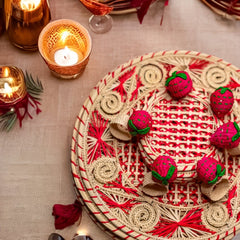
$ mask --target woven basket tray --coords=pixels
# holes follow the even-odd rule
[[[103,228],[114,234],[115,238],[130,239],[189,239],[194,240],[205,239],[231,239],[238,231],[240,226],[239,187],[240,176],[238,171],[239,161],[238,157],[229,157],[226,152],[219,156],[223,158],[231,186],[225,199],[214,203],[210,202],[202,195],[198,184],[194,181],[180,181],[170,185],[167,194],[161,197],[149,197],[143,194],[142,187],[144,176],[148,170],[146,162],[148,154],[143,155],[143,150],[147,152],[146,148],[141,147],[144,143],[126,142],[120,141],[113,137],[109,130],[110,121],[123,114],[128,114],[134,109],[148,108],[153,110],[161,98],[156,98],[152,101],[149,96],[162,96],[162,90],[166,77],[171,71],[183,69],[189,73],[194,83],[195,89],[205,89],[205,94],[220,86],[237,86],[240,82],[240,70],[218,58],[209,55],[187,51],[170,51],[150,54],[136,58],[120,66],[101,80],[84,103],[76,122],[73,134],[71,161],[72,171],[76,188],[87,208]],[[239,86],[233,90],[235,99],[240,99]],[[233,112],[239,112],[239,107],[236,100]],[[239,122],[238,116],[232,114],[228,117]],[[202,95],[197,102],[202,103]],[[211,120],[209,124],[219,124]],[[202,90],[198,90],[198,94],[202,94]],[[193,164],[195,159],[189,159]],[[211,112],[207,113],[211,116]]]
[[[228,0],[200,0],[203,2],[212,10],[219,15],[225,18],[235,20],[240,20],[240,1]]]

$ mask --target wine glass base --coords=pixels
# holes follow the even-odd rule
[[[112,17],[109,15],[92,15],[89,19],[89,25],[91,30],[96,33],[105,33],[109,31],[112,27]]]

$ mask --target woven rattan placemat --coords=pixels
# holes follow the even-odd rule
[[[140,109],[150,106],[149,95],[153,96],[162,90],[166,77],[174,70],[184,70],[188,72],[194,83],[194,87],[203,86],[211,91],[220,86],[229,86],[234,87],[234,99],[239,99],[240,70],[219,58],[210,55],[188,51],[169,51],[148,54],[134,59],[120,66],[105,76],[94,89],[82,107],[76,122],[73,135],[71,161],[72,171],[76,188],[87,208],[101,226],[117,238],[128,239],[196,239],[230,239],[238,232],[240,224],[239,189],[239,173],[238,169],[239,161],[238,157],[229,157],[225,156],[227,173],[231,186],[225,198],[217,202],[211,202],[201,194],[198,184],[193,181],[171,183],[166,195],[159,197],[150,197],[142,193],[142,185],[145,174],[148,170],[137,142],[130,141],[126,142],[118,140],[112,136],[109,130],[109,124],[118,117],[129,113],[134,109]],[[235,104],[236,111],[239,112],[239,105]],[[234,116],[235,120],[239,122],[238,116]]]

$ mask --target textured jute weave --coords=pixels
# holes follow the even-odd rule
[[[149,54],[136,58],[108,73],[93,90],[81,109],[75,125],[72,141],[71,162],[73,176],[78,196],[99,225],[116,238],[127,239],[142,239],[203,240],[232,239],[240,228],[239,185],[240,180],[239,165],[239,157],[229,155],[227,151],[217,149],[210,145],[209,138],[212,133],[223,122],[231,120],[239,123],[239,102],[240,70],[223,60],[213,56],[196,52],[186,51],[169,51]],[[203,155],[212,155],[225,165],[229,186],[227,193],[220,200],[213,202],[202,194],[201,186],[196,177],[196,163]],[[179,168],[179,174],[177,180],[169,185],[166,194],[158,197],[151,197],[142,191],[144,177],[149,171],[149,167],[158,154],[168,154],[176,161]],[[130,116],[134,109],[143,109],[151,112],[155,126],[150,133],[139,141],[132,140],[124,141],[119,140],[112,135],[109,128],[111,122],[125,115]],[[179,101],[172,100],[166,92],[164,85],[167,77],[174,71],[183,70],[188,72],[193,81],[193,90],[186,98]],[[222,120],[216,119],[209,106],[209,95],[220,86],[227,86],[232,89],[235,100],[232,111]]]

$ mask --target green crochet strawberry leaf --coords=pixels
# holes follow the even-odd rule
[[[142,135],[146,134],[150,131],[150,127],[147,127],[143,129],[139,129],[138,128],[137,133]]]
[[[134,125],[132,120],[129,120],[128,123],[129,127],[135,130],[136,132],[138,130],[135,125]]]
[[[235,122],[233,122],[234,126],[237,131],[237,132],[232,138],[232,142],[236,141],[236,139],[237,141],[240,136],[240,129],[237,123]]]
[[[155,171],[153,169],[152,172],[152,176],[159,180],[165,185],[169,184],[168,183],[167,179],[164,177],[163,177]]]
[[[167,177],[163,177],[155,171],[153,169],[152,172],[152,176],[159,180],[165,185],[169,184],[168,183],[168,181],[172,176],[173,175],[176,168],[175,166],[171,165],[166,176]]]
[[[216,176],[212,181],[208,181],[208,184],[215,184],[218,180],[218,178],[224,176],[226,171],[224,167],[223,171],[222,168],[220,164],[217,164],[217,167]]]
[[[166,82],[165,86],[168,86],[171,80],[176,79],[174,78],[179,77],[185,80],[187,79],[187,75],[184,73],[178,73],[178,75],[176,70],[175,72],[173,72],[172,76],[167,79]]]
[[[141,134],[142,135],[146,134],[150,131],[150,127],[147,127],[143,129],[136,129],[138,128],[134,125],[132,120],[129,120],[128,123],[129,127],[135,131],[131,131],[131,133],[130,131],[131,135],[136,136],[137,134]]]
[[[233,92],[231,91],[232,90],[226,87],[220,87],[215,90],[220,90],[221,89],[220,93],[223,94],[227,91]]]

